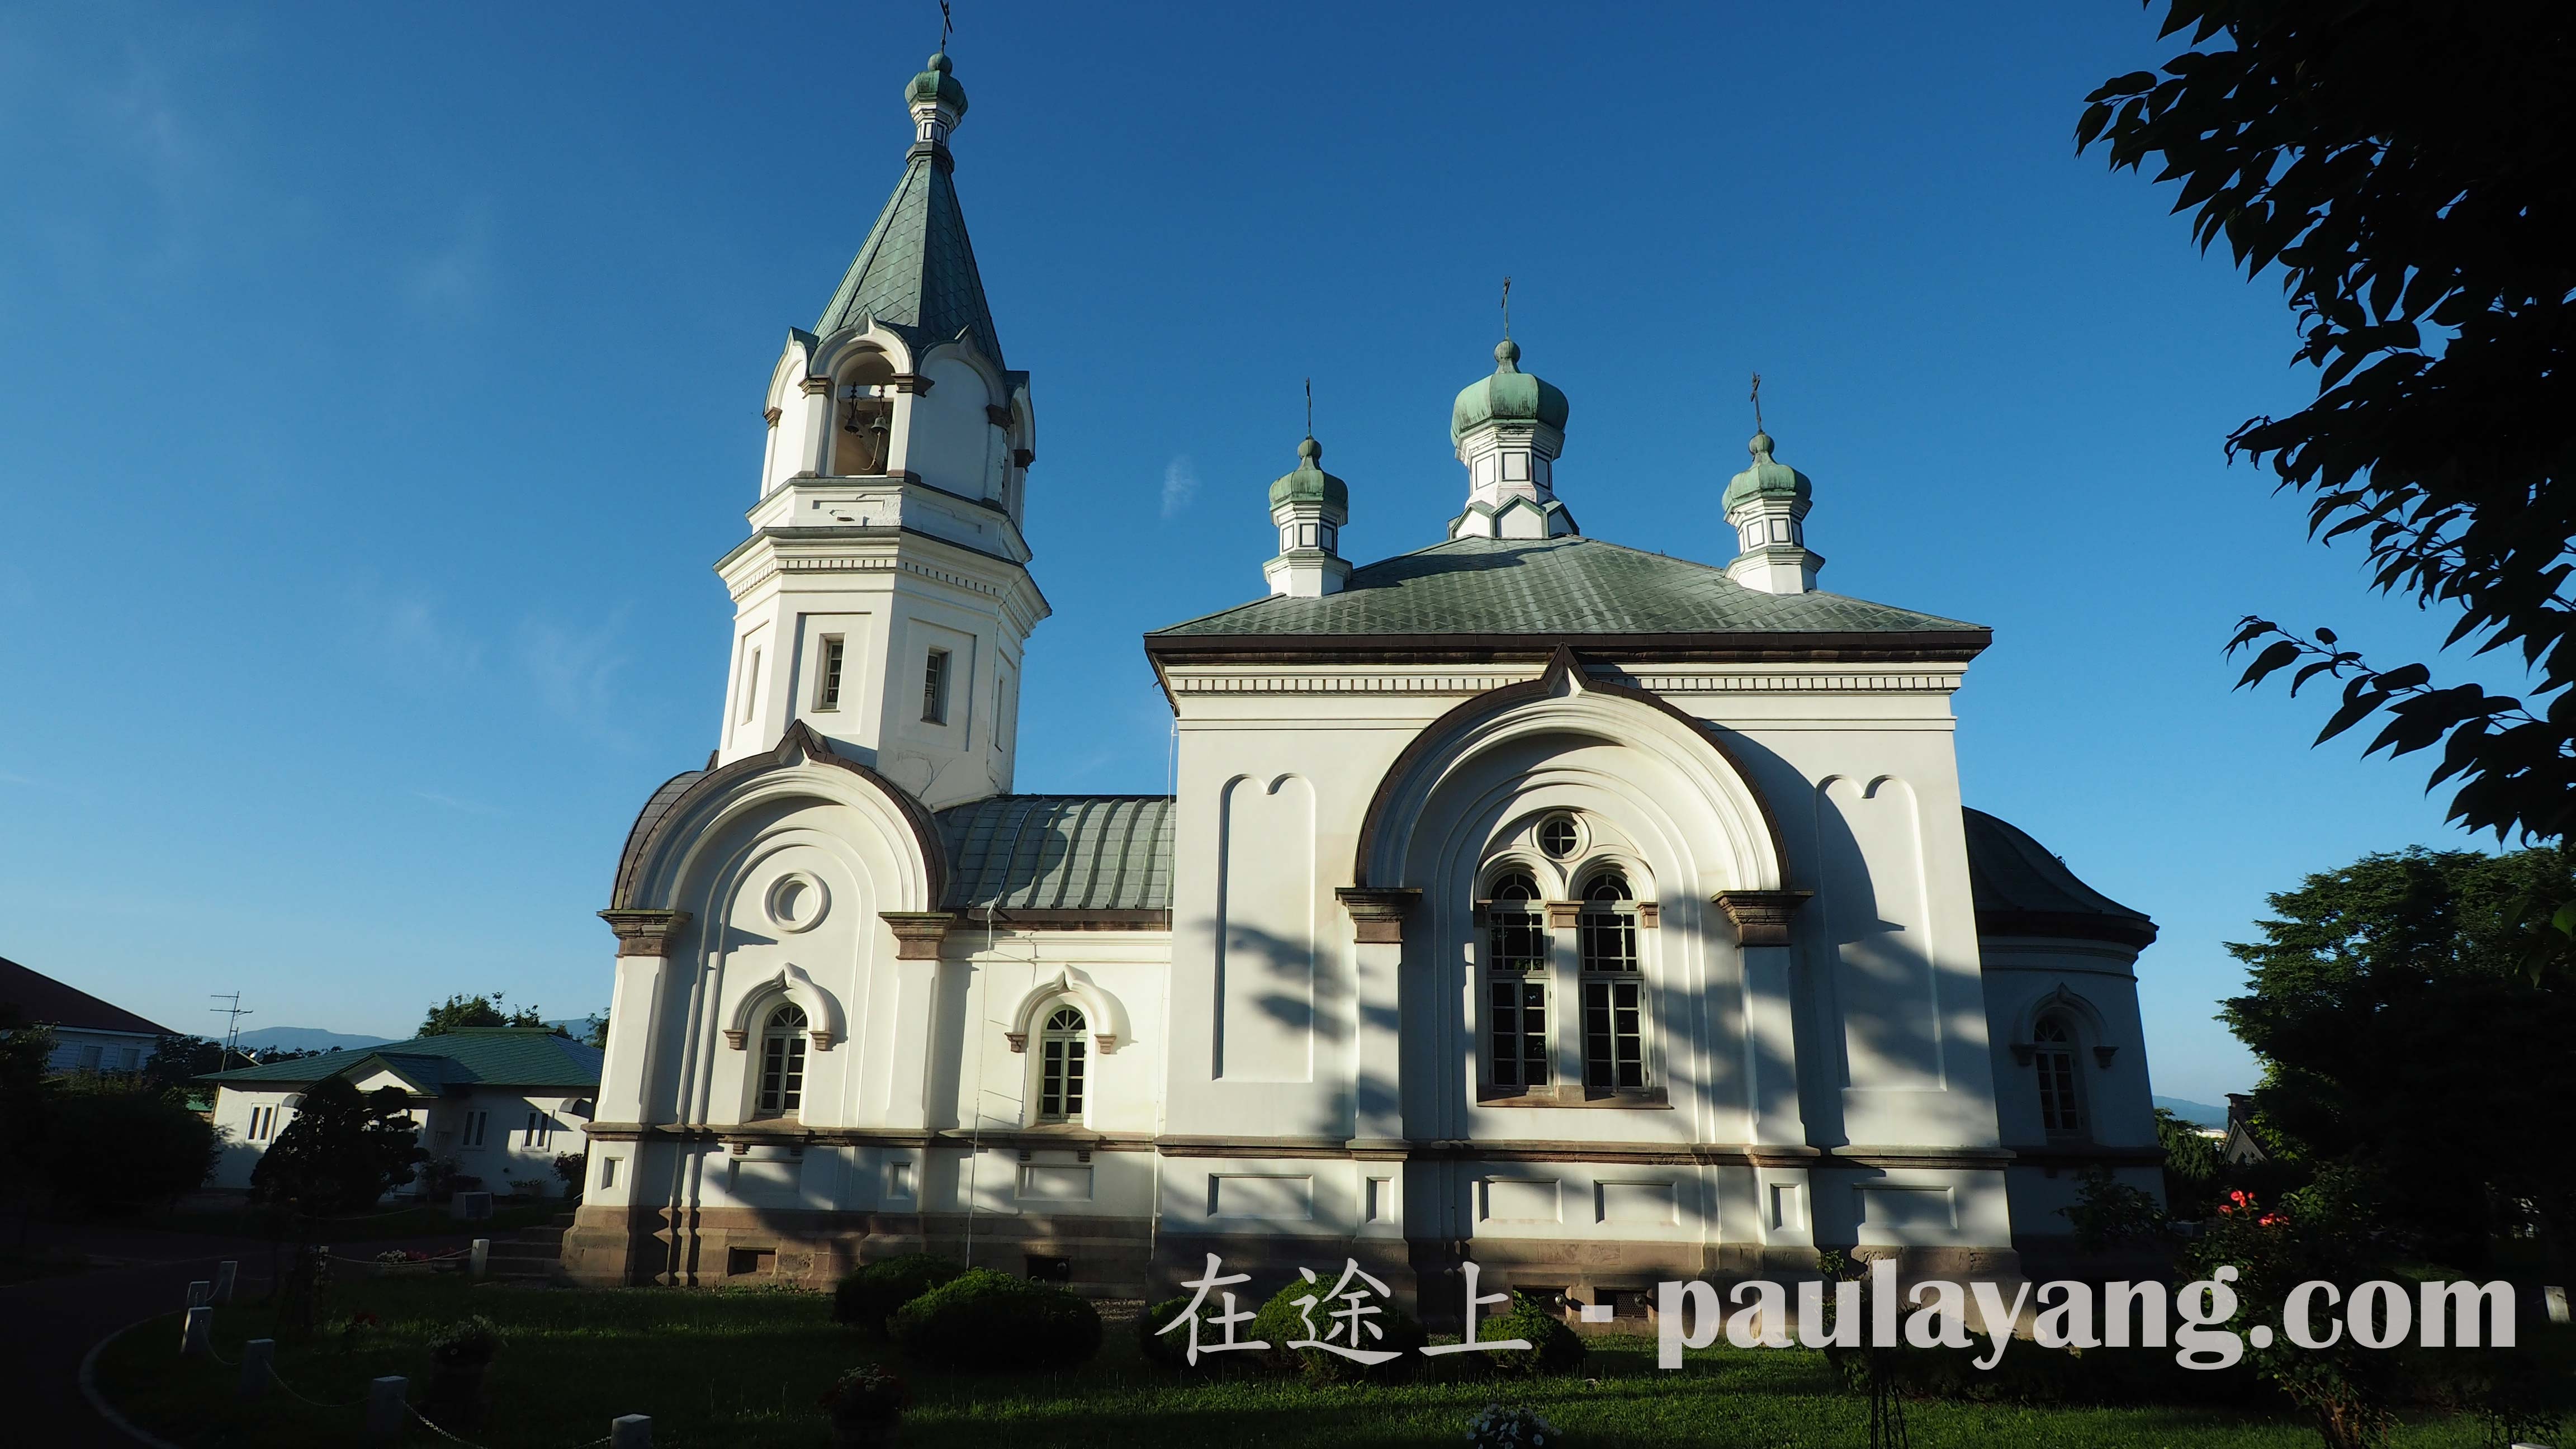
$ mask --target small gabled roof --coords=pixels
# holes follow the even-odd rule
[[[15,962],[0,957],[0,1005],[14,1007],[29,1024],[54,1026],[70,1029],[158,1036],[178,1034],[134,1013]]]
[[[1990,634],[1983,626],[1824,592],[1776,596],[1742,585],[1720,568],[1575,535],[1542,540],[1465,537],[1355,569],[1339,593],[1313,598],[1273,596],[1148,633],[1147,648],[1179,641],[1335,639],[1358,643],[1400,637],[1445,636],[1579,642],[1586,636],[1624,638],[1864,635],[1915,641],[1928,648],[1982,649]]]
[[[412,1085],[420,1095],[441,1095],[476,1086],[523,1088],[596,1089],[603,1052],[546,1028],[477,1027],[356,1051],[334,1052],[203,1075],[197,1081],[236,1087],[303,1085],[341,1074],[358,1080],[378,1070],[388,1070]]]
[[[2148,915],[2116,902],[2083,882],[2057,857],[2027,833],[1981,810],[1962,808],[1974,910],[1981,935],[2104,940],[2141,949],[2156,940],[2158,930]]]

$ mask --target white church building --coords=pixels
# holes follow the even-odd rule
[[[577,1282],[706,1284],[756,1274],[821,1286],[858,1261],[923,1248],[1108,1294],[1163,1293],[1215,1251],[1265,1295],[1301,1266],[1360,1264],[1454,1322],[1454,1269],[1630,1314],[1659,1278],[1810,1275],[1819,1248],[1893,1251],[1908,1272],[2011,1277],[2030,1254],[2064,1251],[2078,1171],[2097,1163],[2156,1191],[2158,1152],[2133,971],[2153,923],[2087,887],[2033,838],[1962,804],[1950,704],[1988,628],[1822,591],[1805,536],[1812,486],[1759,434],[1721,503],[1739,552],[1719,568],[1586,536],[1553,485],[1571,407],[1505,340],[1446,420],[1465,476],[1456,517],[1421,520],[1428,548],[1363,565],[1338,552],[1353,496],[1310,438],[1268,495],[1280,542],[1263,597],[1143,638],[1178,728],[1174,796],[1014,794],[1023,651],[1047,612],[1021,522],[1037,442],[1031,376],[1005,362],[950,176],[966,96],[943,55],[909,84],[914,134],[901,179],[815,327],[791,332],[767,387],[768,436],[746,538],[715,565],[736,604],[724,714],[712,757],[651,795],[619,858],[607,920],[617,939],[612,1017],[584,1200],[563,1263]]]

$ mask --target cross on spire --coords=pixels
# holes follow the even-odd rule
[[[948,43],[953,31],[953,20],[949,0],[938,0],[941,22],[941,31],[938,49],[943,52],[947,49]]]
[[[1761,433],[1766,431],[1763,425],[1759,397],[1759,390],[1762,382],[1761,375],[1757,372],[1752,374],[1750,399],[1756,416],[1756,432]]]
[[[1510,335],[1509,328],[1509,295],[1512,279],[1508,275],[1503,279],[1501,291],[1501,307],[1503,336],[1507,341]]]
[[[1312,388],[1311,378],[1307,378],[1304,385],[1305,393],[1306,421],[1306,436],[1313,437],[1313,421]]]

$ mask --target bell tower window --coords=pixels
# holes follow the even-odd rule
[[[871,350],[863,353],[855,365],[839,374],[834,390],[835,421],[830,472],[833,476],[881,476],[888,471],[895,370],[885,354]]]
[[[948,700],[949,651],[934,649],[928,652],[925,666],[922,721],[943,724],[947,722]]]
[[[845,652],[844,637],[835,635],[822,638],[818,659],[817,682],[814,709],[818,711],[837,711],[840,700]]]

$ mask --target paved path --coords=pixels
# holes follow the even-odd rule
[[[79,1390],[78,1371],[83,1358],[99,1340],[140,1319],[181,1308],[189,1282],[213,1277],[216,1263],[228,1258],[240,1261],[237,1299],[266,1289],[273,1248],[265,1241],[39,1222],[30,1233],[30,1247],[55,1246],[86,1253],[97,1266],[85,1271],[0,1287],[0,1380],[13,1422],[42,1427],[37,1438],[51,1449],[134,1449],[135,1442],[95,1413]],[[439,1250],[463,1244],[463,1236],[365,1243],[344,1250],[356,1256],[398,1247]]]

